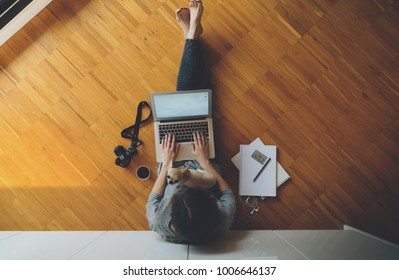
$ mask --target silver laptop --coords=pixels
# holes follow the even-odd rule
[[[212,116],[212,94],[211,90],[195,90],[193,91],[183,91],[156,93],[150,94],[151,103],[154,119],[155,145],[156,149],[156,158],[157,162],[162,162],[162,151],[161,142],[163,137],[168,133],[176,135],[176,142],[180,144],[178,156],[175,161],[195,159],[192,153],[193,133],[197,131],[202,132],[207,138],[209,142],[209,158],[215,158],[215,149]]]

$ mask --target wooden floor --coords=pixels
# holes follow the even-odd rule
[[[234,229],[339,229],[346,224],[399,244],[399,2],[395,0],[310,0],[293,1],[263,0],[205,0],[203,44],[211,74],[215,97],[214,108],[217,133],[217,150],[226,179],[237,192],[238,173],[230,159],[238,152],[239,144],[248,143],[259,137],[266,143],[277,145],[279,161],[293,178],[278,190],[278,196],[261,202],[259,215],[248,217],[237,196],[238,208]],[[0,49],[0,230],[149,230],[145,215],[145,204],[156,175],[145,181],[137,180],[133,172],[139,164],[148,164],[154,174],[156,166],[152,123],[141,128],[140,137],[145,142],[128,170],[115,166],[113,150],[117,144],[129,145],[129,141],[120,138],[120,131],[134,122],[135,111],[139,101],[148,99],[148,92],[174,90],[184,40],[179,25],[175,22],[174,9],[186,5],[186,1],[142,0],[78,0],[74,1],[58,0],[53,2]]]

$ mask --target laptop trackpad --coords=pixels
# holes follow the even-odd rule
[[[192,143],[179,143],[179,150],[178,155],[176,159],[176,161],[187,160],[191,160],[195,159],[195,158],[192,152]]]

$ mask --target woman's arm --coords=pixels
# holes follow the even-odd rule
[[[224,179],[217,171],[211,163],[209,159],[209,146],[208,141],[207,141],[202,133],[196,132],[198,133],[194,133],[193,138],[194,136],[194,142],[192,147],[192,151],[196,158],[196,159],[201,166],[205,171],[209,172],[215,176],[216,178],[221,192],[223,192],[231,188],[228,184]]]
[[[161,170],[152,188],[151,192],[155,193],[163,197],[164,191],[166,185],[167,173],[169,168],[173,163],[177,156],[178,155],[179,145],[176,145],[175,139],[174,135],[167,134],[162,140],[162,165]]]

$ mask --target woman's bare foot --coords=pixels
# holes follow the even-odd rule
[[[175,13],[176,13],[176,18],[177,20],[180,24],[182,28],[184,35],[185,38],[187,38],[188,33],[190,26],[190,10],[187,8],[180,7]]]
[[[194,40],[199,38],[203,31],[203,29],[201,23],[201,19],[203,12],[204,8],[201,0],[191,0],[189,4],[190,16],[190,23],[188,33],[186,38],[189,39],[194,39]]]

